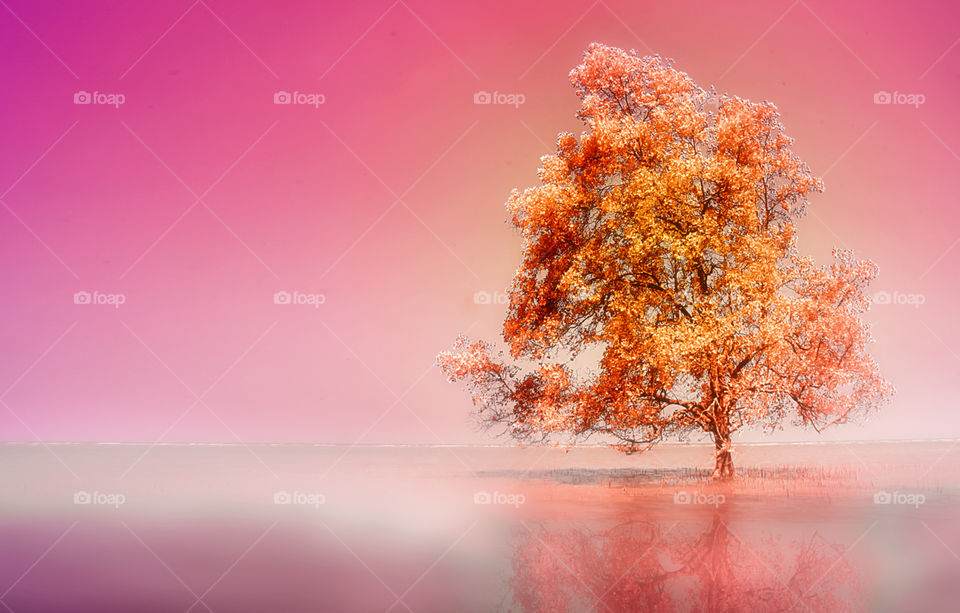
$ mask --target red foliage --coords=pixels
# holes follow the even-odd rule
[[[607,434],[627,452],[641,451],[668,435],[702,430],[716,441],[718,476],[731,476],[730,435],[748,425],[776,427],[792,412],[799,423],[819,429],[880,405],[892,392],[865,348],[871,337],[860,317],[870,304],[863,291],[876,274],[876,266],[838,250],[833,264],[822,268],[795,252],[796,221],[821,183],[792,151],[775,106],[708,92],[659,57],[643,57],[594,43],[570,76],[582,104],[579,116],[589,129],[578,137],[560,134],[556,154],[542,157],[541,185],[512,193],[506,206],[522,238],[523,261],[514,278],[503,333],[513,360],[509,363],[486,343],[459,340],[454,350],[440,355],[439,365],[452,381],[468,380],[485,423],[501,425],[521,441],[563,432],[574,437]],[[591,374],[577,376],[570,368],[571,358],[599,354]],[[522,375],[523,360],[532,366]]]

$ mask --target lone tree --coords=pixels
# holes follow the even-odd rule
[[[438,355],[439,366],[451,381],[468,380],[482,424],[499,426],[519,441],[547,440],[556,435],[572,442],[603,434],[625,453],[644,451],[665,438],[703,431],[715,441],[715,479],[732,478],[731,435],[746,426],[778,427],[792,413],[798,423],[820,429],[881,405],[893,391],[866,350],[870,332],[859,316],[870,306],[864,290],[877,271],[874,264],[834,249],[834,262],[825,268],[796,253],[796,220],[804,213],[808,193],[822,191],[822,184],[793,152],[774,104],[709,93],[664,60],[593,43],[570,77],[582,104],[578,115],[588,129],[578,138],[568,132],[558,135],[557,154],[542,157],[541,185],[512,193],[506,205],[522,238],[522,263],[513,280],[503,334],[511,355],[509,359],[486,342],[459,338],[453,350]]]

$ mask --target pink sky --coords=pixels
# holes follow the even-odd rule
[[[960,384],[957,198],[951,179],[960,169],[958,10],[951,3],[795,2],[553,2],[548,10],[514,0],[465,6],[415,0],[330,8],[311,2],[92,2],[77,6],[8,0],[0,8],[1,96],[0,205],[2,308],[0,371],[0,440],[275,441],[446,443],[492,442],[473,427],[466,393],[444,381],[432,361],[461,332],[498,339],[505,306],[474,304],[474,292],[504,290],[519,262],[519,239],[505,223],[508,191],[535,183],[539,157],[550,150],[557,131],[580,131],[568,73],[592,41],[668,56],[703,86],[776,103],[799,153],[827,183],[801,224],[801,249],[824,260],[836,244],[877,262],[882,273],[874,289],[924,303],[875,306],[869,316],[876,339],[874,354],[899,391],[894,402],[864,424],[823,435],[840,439],[960,436],[955,400]],[[524,95],[521,107],[473,104],[478,89]],[[324,95],[322,106],[274,105],[277,90]],[[324,294],[320,306],[273,304],[275,291]],[[73,104],[75,91],[124,95],[121,106]],[[922,106],[873,104],[877,91],[924,95]],[[73,304],[77,291],[124,295],[122,306]],[[779,439],[820,440],[819,434],[786,429]]]

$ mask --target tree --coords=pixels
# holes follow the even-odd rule
[[[792,151],[775,106],[706,91],[664,60],[593,43],[570,77],[582,105],[578,115],[588,129],[578,138],[568,132],[559,134],[556,154],[541,157],[540,185],[510,194],[507,207],[522,238],[522,263],[513,280],[503,333],[511,358],[484,342],[459,338],[453,350],[438,355],[439,366],[451,381],[467,380],[482,423],[500,427],[521,442],[566,435],[573,442],[596,434],[608,436],[623,452],[641,452],[667,437],[703,432],[715,441],[715,478],[732,478],[731,435],[747,426],[779,427],[790,413],[798,423],[820,429],[878,407],[893,392],[866,351],[870,331],[860,317],[870,305],[864,290],[877,273],[875,265],[838,249],[830,266],[819,266],[796,251],[796,220],[803,214],[809,193],[822,191],[822,183]]]

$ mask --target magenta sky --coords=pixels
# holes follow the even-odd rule
[[[6,0],[1,5],[0,204],[2,315],[0,327],[0,440],[490,442],[474,431],[463,391],[445,383],[432,360],[461,331],[497,339],[504,306],[474,304],[474,291],[505,289],[519,260],[519,241],[505,223],[504,201],[511,188],[534,183],[538,161],[561,130],[579,131],[568,73],[591,41],[662,54],[704,86],[777,104],[798,151],[828,186],[801,224],[801,248],[824,260],[833,245],[848,246],[881,266],[876,290],[922,298],[923,305],[877,305],[872,312],[876,358],[898,389],[896,401],[862,427],[834,431],[827,439],[960,436],[956,401],[960,378],[958,203],[953,179],[960,170],[960,127],[955,114],[960,92],[960,21],[953,3],[835,3],[822,0],[730,3],[601,1],[596,3],[553,2],[549,11],[515,0],[462,6],[414,0],[329,8],[314,2],[47,3]],[[274,105],[277,90],[323,94],[322,106]],[[478,89],[525,96],[520,107],[473,104]],[[123,94],[121,107],[74,104],[75,91]],[[123,294],[122,306],[74,304],[77,291]],[[873,104],[877,91],[924,95],[922,106]],[[275,291],[325,295],[323,305],[276,305]],[[818,434],[788,430],[780,438],[818,440]]]

